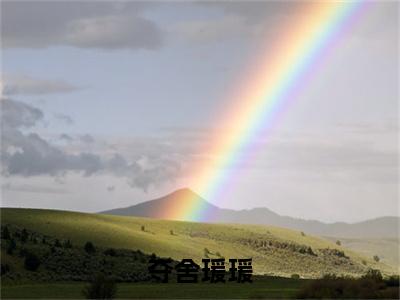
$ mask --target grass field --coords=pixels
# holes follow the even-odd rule
[[[355,251],[363,255],[371,257],[377,254],[381,261],[389,265],[396,266],[400,271],[400,240],[392,238],[369,239],[363,238],[364,239],[348,238],[339,238],[325,237],[329,240],[335,242],[336,240],[340,240],[342,245],[347,248]]]
[[[138,299],[153,298],[207,298],[211,299],[226,298],[234,299],[265,298],[293,298],[302,284],[304,284],[304,280],[297,280],[282,278],[265,278],[267,279],[256,280],[252,283],[238,284],[239,283],[215,284],[207,283],[189,284],[167,283],[169,284],[143,283],[136,283],[130,284],[124,283],[118,284],[116,298],[134,298]],[[1,294],[1,299],[12,298],[19,298],[64,299],[68,298],[75,299],[83,298],[82,293],[82,289],[85,283],[55,283],[53,284],[37,284],[7,285],[2,287]]]
[[[71,240],[75,244],[83,244],[89,240],[99,246],[140,250],[146,253],[155,253],[160,256],[169,257],[179,260],[183,258],[191,258],[199,262],[204,256],[204,248],[210,251],[210,258],[217,257],[217,253],[226,258],[243,258],[252,257],[255,274],[264,274],[289,277],[293,274],[299,274],[305,278],[318,277],[327,273],[331,273],[358,276],[364,274],[368,268],[377,268],[388,274],[395,272],[395,268],[381,263],[374,262],[372,258],[363,256],[325,240],[295,231],[281,228],[264,226],[229,224],[214,224],[159,220],[133,217],[125,217],[49,210],[1,208],[2,224],[12,224],[45,234]],[[309,255],[285,248],[289,244],[297,247],[309,247],[318,255]],[[343,250],[348,259],[327,254],[320,249],[329,249]],[[265,244],[272,241],[276,245],[271,247]]]

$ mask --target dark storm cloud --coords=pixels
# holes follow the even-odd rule
[[[139,15],[148,5],[138,2],[92,2],[62,1],[58,2],[42,1],[27,2],[23,1],[8,1],[2,3],[2,28],[3,47],[10,48],[40,48],[59,45],[66,45],[80,48],[115,49],[158,49],[162,44],[162,33],[160,29],[154,22]]]
[[[126,178],[130,186],[146,190],[151,186],[175,179],[180,169],[179,163],[157,155],[147,158],[147,162],[142,164],[137,161],[129,161],[124,157],[117,153],[108,156],[91,153],[85,151],[70,153],[53,145],[37,133],[25,131],[33,128],[38,122],[43,120],[43,113],[38,109],[30,105],[10,99],[3,99],[1,103],[2,107],[2,143],[1,147],[2,157],[2,173],[6,176],[35,176],[39,175],[62,176],[69,172],[79,172],[86,176],[102,173],[108,173],[120,177]],[[79,138],[87,142],[95,143],[94,138],[88,134]],[[71,141],[71,137],[66,134],[61,134],[60,139]]]

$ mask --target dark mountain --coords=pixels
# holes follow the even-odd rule
[[[185,206],[190,206],[195,204],[207,211],[207,222],[237,223],[246,224],[253,224],[270,225],[293,229],[316,235],[349,238],[398,238],[400,217],[382,217],[361,222],[355,223],[346,223],[342,222],[334,223],[325,223],[314,220],[306,220],[285,216],[281,216],[266,208],[255,208],[248,210],[241,210],[223,209],[209,203],[193,192],[188,189],[181,189],[163,197],[124,208],[115,209],[102,212],[101,213],[106,214],[126,216],[137,216],[162,219],[181,219],[177,216],[175,218],[173,212]]]

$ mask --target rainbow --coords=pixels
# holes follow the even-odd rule
[[[307,2],[294,20],[283,29],[273,47],[269,45],[262,48],[261,57],[257,57],[254,64],[254,68],[244,75],[244,84],[238,84],[231,102],[232,108],[223,119],[230,127],[229,132],[217,133],[211,137],[211,149],[202,149],[203,153],[208,153],[217,158],[212,167],[201,166],[190,175],[195,179],[190,186],[206,199],[215,203],[220,201],[229,190],[228,179],[234,175],[231,167],[247,161],[255,153],[256,141],[261,137],[265,138],[278,118],[282,114],[310,80],[315,72],[327,56],[335,47],[340,38],[359,17],[366,3],[358,1],[333,2],[329,1],[318,1],[316,2]],[[170,207],[166,207],[160,217],[164,218],[180,220],[207,221],[209,214],[203,202],[196,199],[176,199]]]

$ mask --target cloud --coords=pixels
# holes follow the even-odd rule
[[[27,128],[32,127],[39,121],[43,120],[44,115],[42,111],[37,108],[21,102],[15,101],[8,99],[2,99],[2,101],[0,102],[2,110],[2,118],[3,124],[6,128],[9,127],[13,129],[20,128]]]
[[[81,48],[95,48],[112,50],[115,49],[156,49],[161,47],[161,32],[153,22],[137,16],[104,16],[106,17],[89,18],[72,21],[67,27],[64,43]]]
[[[59,120],[63,122],[68,125],[70,125],[74,124],[74,123],[73,119],[69,116],[61,113],[58,113],[54,114],[54,117]]]
[[[19,1],[2,3],[3,47],[8,48],[40,48],[63,45],[81,48],[91,48],[111,50],[120,49],[158,49],[162,44],[162,30],[152,21],[145,18],[139,14],[149,5],[137,2],[129,3],[120,2],[116,3],[98,2],[50,2],[46,1],[32,3]]]
[[[234,172],[263,172],[263,176],[278,178],[278,174],[282,174],[294,181],[303,180],[354,182],[366,182],[376,184],[394,184],[399,180],[398,163],[398,124],[389,121],[380,123],[339,124],[335,130],[326,130],[319,134],[305,131],[293,132],[282,132],[274,137],[269,136],[266,138],[262,136],[252,142],[251,149],[258,149],[243,153],[242,160],[231,165],[225,166],[219,165],[221,153],[204,152],[205,149],[213,149],[211,142],[215,132],[220,132],[215,136],[223,136],[230,134],[228,129],[194,128],[187,128],[171,127],[161,129],[167,133],[169,142],[174,148],[176,153],[180,153],[190,167],[196,164],[204,165],[213,168],[230,168]]]
[[[60,134],[59,139],[62,140],[69,142],[72,142],[74,140],[70,135],[63,133],[64,134]]]
[[[20,95],[40,95],[60,93],[67,93],[76,91],[81,89],[81,88],[70,84],[64,81],[58,80],[47,80],[34,78],[29,76],[21,75],[4,75],[1,83],[2,89],[1,93],[5,96]]]
[[[27,184],[17,184],[5,183],[3,184],[2,185],[2,189],[12,191],[23,192],[44,194],[42,193],[49,194],[67,194],[68,192],[67,190],[60,188],[47,187],[43,186],[38,186]]]
[[[270,45],[281,39],[282,29],[288,28],[288,24],[293,24],[297,18],[307,18],[313,5],[312,1],[194,1],[193,5],[198,13],[182,18],[176,23],[171,26],[169,32],[171,36],[177,35],[194,44],[213,43],[235,39],[253,40]],[[396,51],[397,41],[394,37],[398,36],[398,3],[391,1],[374,1],[368,10],[368,17],[360,18],[361,26],[352,26],[352,38],[362,38],[380,44],[383,40],[385,48],[387,41],[391,43],[388,51]]]
[[[80,140],[85,143],[89,144],[94,143],[95,140],[94,139],[91,135],[87,134],[80,136]]]
[[[197,16],[180,21],[173,26],[170,31],[173,35],[177,33],[186,40],[193,43],[214,43],[234,39],[253,39],[262,36],[264,40],[272,39],[276,33],[276,29],[280,28],[292,18],[296,14],[301,14],[304,3],[294,3],[263,1],[256,2],[252,1],[248,2],[240,1],[229,1],[201,2],[196,2],[197,9],[205,9],[213,14],[203,14],[203,17]]]
[[[129,160],[118,153],[93,153],[76,149],[71,152],[53,145],[37,133],[28,131],[33,129],[37,122],[42,121],[44,116],[41,110],[30,105],[10,99],[3,99],[1,103],[2,107],[2,142],[1,146],[2,162],[2,173],[6,176],[22,176],[26,177],[44,175],[48,175],[56,177],[64,176],[67,172],[78,172],[86,176],[91,176],[97,174],[109,174],[126,179],[129,185],[146,191],[151,186],[155,186],[173,180],[179,175],[180,163],[163,155],[167,154],[153,152],[151,156],[144,153],[136,155],[137,159]],[[95,143],[95,139],[89,135],[82,136],[86,142]],[[68,141],[72,139],[68,134],[62,134],[60,138]],[[138,157],[146,159],[140,161]],[[88,148],[82,146],[83,150]]]
[[[238,15],[228,15],[220,18],[209,20],[192,20],[180,22],[173,27],[172,32],[176,32],[189,42],[200,43],[212,42],[213,43],[223,39],[235,37],[252,36],[257,30],[257,26],[250,26],[248,25],[245,17]]]

